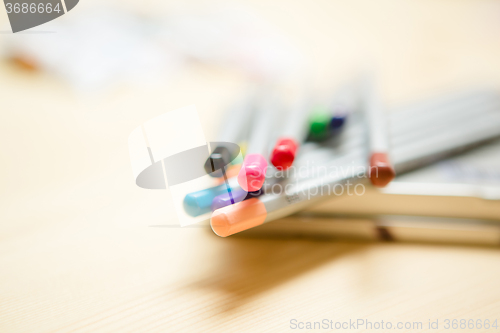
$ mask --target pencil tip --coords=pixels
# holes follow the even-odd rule
[[[268,164],[263,156],[259,154],[248,154],[245,158],[237,178],[239,184],[245,191],[250,192],[258,191],[262,186],[265,180],[266,173]]]
[[[270,160],[273,165],[274,165],[276,169],[281,170],[285,170],[289,168],[293,163],[298,145],[293,139],[285,138],[281,138],[277,143],[272,152]]]
[[[370,162],[369,172],[368,172],[370,180],[373,185],[377,187],[385,187],[395,178],[396,174],[394,169],[390,163],[388,157],[386,153],[382,153],[376,152],[371,155]]]

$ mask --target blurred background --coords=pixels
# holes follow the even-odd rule
[[[439,94],[477,86],[500,88],[500,1],[492,1],[240,1],[105,1],[83,0],[70,12],[52,22],[12,35],[6,12],[0,10],[0,158],[1,164],[0,261],[5,270],[0,279],[4,331],[107,330],[133,329],[194,332],[232,328],[250,332],[250,322],[261,331],[287,331],[289,319],[301,316],[309,320],[331,316],[353,318],[374,315],[390,319],[424,320],[447,314],[484,315],[494,313],[493,299],[498,299],[500,291],[490,278],[499,273],[500,257],[495,249],[429,245],[372,244],[291,239],[219,239],[203,227],[179,228],[150,228],[176,219],[168,191],[148,191],[137,187],[131,173],[127,143],[129,133],[146,120],[187,105],[196,104],[208,142],[214,139],[224,110],[258,77],[288,82],[306,81],[320,96],[327,96],[337,85],[367,67],[377,72],[383,101],[389,108]],[[461,283],[449,287],[449,280],[457,276],[466,276]]]

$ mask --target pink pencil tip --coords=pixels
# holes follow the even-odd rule
[[[239,184],[245,191],[249,192],[258,191],[262,186],[264,182],[268,164],[263,156],[259,154],[250,154],[245,157],[237,179]]]

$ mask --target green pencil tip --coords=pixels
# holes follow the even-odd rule
[[[318,107],[312,110],[310,118],[310,138],[314,140],[321,140],[326,139],[329,135],[329,128],[330,118],[331,118],[326,109]]]

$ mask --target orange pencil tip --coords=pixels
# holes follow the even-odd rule
[[[396,174],[394,169],[390,163],[388,157],[386,153],[372,153],[370,160],[369,177],[372,184],[377,187],[385,187],[395,178]]]
[[[211,224],[212,229],[218,236],[225,237],[254,227],[260,225],[264,222],[267,215],[267,212],[263,203],[258,198],[252,198],[217,210],[212,213]]]

